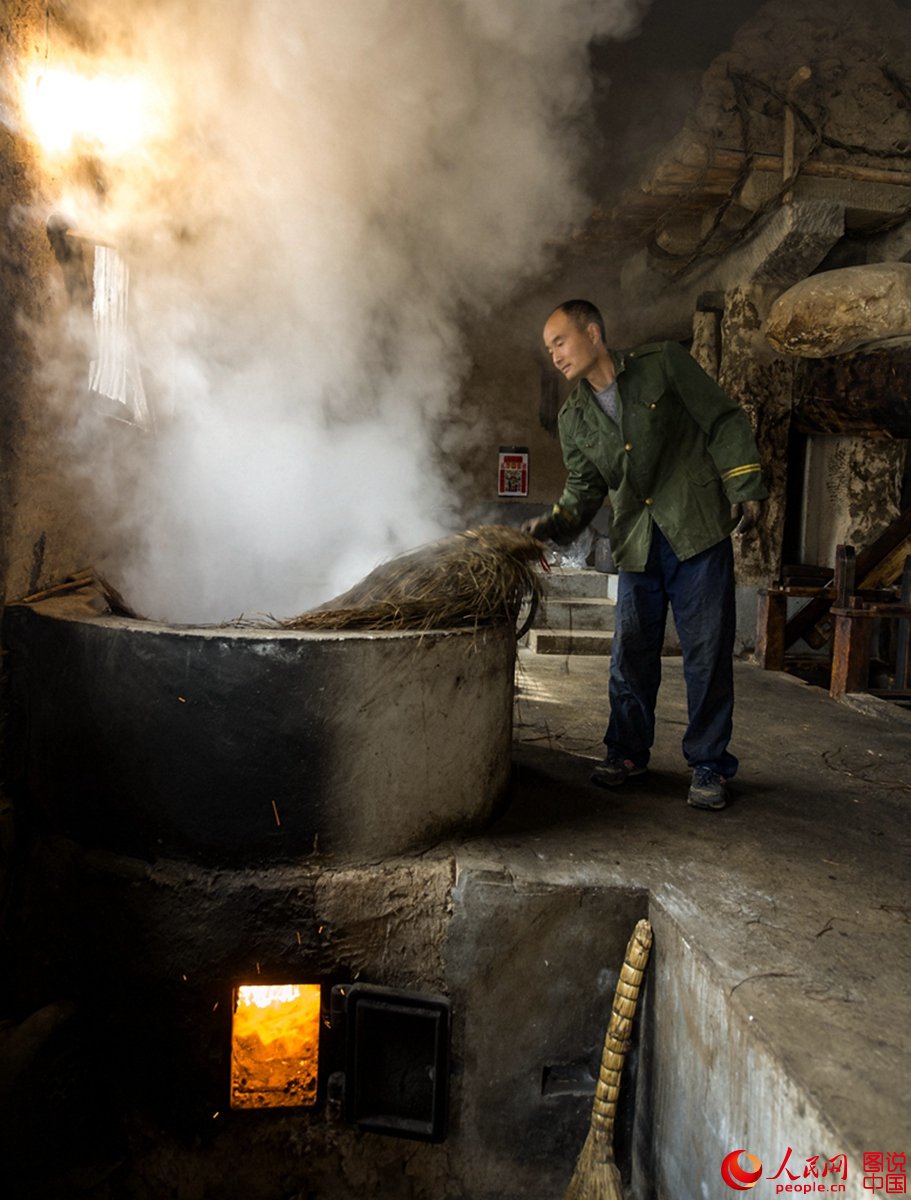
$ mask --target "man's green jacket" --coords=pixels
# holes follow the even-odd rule
[[[682,346],[675,342],[646,344],[625,354],[612,352],[619,392],[618,425],[601,410],[587,381],[581,381],[568,397],[558,415],[558,428],[568,475],[563,493],[553,511],[557,540],[571,540],[590,522],[607,496],[611,505],[610,542],[614,562],[620,570],[639,571],[645,569],[654,520],[680,560],[690,558],[726,538],[737,523],[730,506],[740,501],[764,499],[768,494],[762,480],[758,452],[749,422],[740,406],[723,392]]]

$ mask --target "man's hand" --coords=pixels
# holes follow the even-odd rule
[[[555,531],[553,514],[545,514],[525,521],[521,527],[523,532],[540,540],[552,540]]]
[[[754,529],[758,522],[762,508],[762,501],[756,500],[749,500],[730,505],[732,518],[738,519],[738,523],[733,531],[734,535],[740,537]]]

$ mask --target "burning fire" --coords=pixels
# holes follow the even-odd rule
[[[295,984],[291,985],[242,985],[237,988],[232,1036],[231,1107],[236,1108],[304,1106],[316,1104],[321,989],[319,984]]]
[[[39,146],[49,159],[59,160],[82,154],[94,155],[102,159],[120,158],[140,148],[161,132],[160,98],[148,79],[134,73],[83,73],[68,67],[51,67],[35,64],[26,72],[21,89],[21,106],[26,122]]]

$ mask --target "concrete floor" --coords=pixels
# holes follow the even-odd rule
[[[689,777],[679,747],[686,720],[681,660],[666,657],[651,771],[620,789],[602,790],[589,784],[590,766],[603,755],[607,670],[606,658],[537,656],[523,649],[519,655],[515,735],[516,790],[512,806],[487,835],[461,848],[460,860],[493,861],[516,877],[566,885],[644,888],[656,936],[639,1151],[633,1179],[633,1195],[682,1198],[733,1195],[718,1173],[724,1153],[744,1148],[763,1160],[764,1178],[753,1195],[779,1195],[781,1184],[816,1182],[812,1157],[848,1156],[848,1196],[899,1191],[899,1186],[864,1176],[864,1155],[907,1153],[911,1175],[911,1112],[909,990],[911,979],[911,895],[907,853],[911,834],[911,712],[873,699],[838,705],[822,690],[745,662],[735,663],[737,702],[732,749],[742,760],[728,809],[718,813],[692,810],[684,802]]]

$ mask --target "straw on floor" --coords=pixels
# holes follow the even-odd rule
[[[308,612],[280,622],[281,627],[298,630],[426,630],[503,622],[516,623],[524,604],[530,607],[519,637],[532,621],[543,589],[542,575],[535,564],[545,562],[546,548],[540,541],[517,529],[500,525],[487,525],[449,536],[382,564],[351,589]]]
[[[572,1178],[563,1200],[624,1200],[620,1173],[613,1158],[613,1132],[623,1064],[629,1045],[637,1001],[653,938],[651,924],[646,920],[639,920],[636,925],[627,947],[625,958],[615,992],[612,1009],[604,1044],[589,1130]]]

